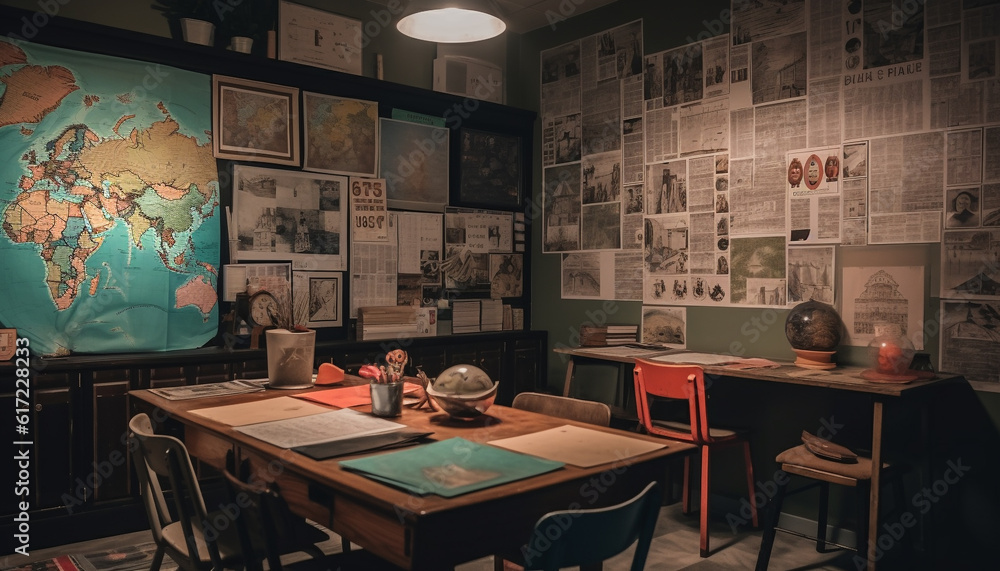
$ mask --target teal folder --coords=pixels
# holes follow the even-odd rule
[[[445,497],[451,497],[552,471],[564,466],[562,462],[551,461],[469,441],[462,438],[450,439],[395,452],[342,461],[338,464],[343,468],[360,473],[368,477],[419,495],[434,494]]]

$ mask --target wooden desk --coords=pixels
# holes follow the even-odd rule
[[[141,390],[129,394],[147,408],[155,424],[171,418],[184,424],[184,441],[192,456],[222,470],[228,450],[233,452],[237,460],[249,459],[253,471],[265,479],[276,481],[294,511],[323,525],[391,562],[409,569],[442,569],[499,552],[517,551],[540,516],[552,510],[599,507],[629,498],[651,480],[663,481],[670,457],[692,452],[695,446],[669,440],[667,448],[587,469],[568,465],[553,472],[447,499],[436,495],[416,496],[340,468],[338,462],[348,456],[321,461],[253,439],[226,425],[192,414],[190,410],[295,394],[303,391],[272,391],[215,398],[171,401]],[[434,431],[435,441],[458,437],[481,443],[571,424],[662,443],[661,439],[574,422],[496,405],[480,418],[470,422],[451,420],[443,413],[403,408],[403,416],[393,420],[418,429]]]
[[[879,534],[885,532],[877,526],[880,500],[880,482],[883,457],[884,406],[887,400],[913,396],[941,383],[962,381],[961,377],[946,375],[930,380],[920,380],[905,384],[895,384],[871,382],[859,377],[863,367],[837,367],[826,374],[804,375],[808,370],[783,361],[780,367],[769,369],[736,369],[724,366],[705,365],[706,381],[711,375],[824,388],[835,390],[865,393],[871,396],[873,425],[871,444],[872,470],[870,511],[868,526],[868,571],[875,571],[877,558],[876,551]],[[656,356],[682,352],[675,350],[665,350],[660,352],[648,350],[643,354],[630,357],[620,354],[609,355],[601,352],[601,348],[554,348],[555,352],[568,355],[569,359],[563,394],[568,397],[575,367],[574,362],[578,358],[616,363],[620,365],[634,364],[636,357],[654,361]],[[926,427],[926,410],[922,407],[923,426]]]

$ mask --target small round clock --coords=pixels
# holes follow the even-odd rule
[[[266,291],[259,291],[251,296],[249,300],[248,322],[252,327],[261,326],[265,327],[274,325],[271,315],[277,312],[277,300],[272,294]]]

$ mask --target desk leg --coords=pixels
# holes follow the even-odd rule
[[[566,397],[570,397],[570,388],[574,373],[574,360],[573,356],[570,356],[567,366],[566,377],[565,376],[563,391],[562,396]]]
[[[873,407],[872,467],[872,475],[870,485],[870,494],[867,551],[867,571],[876,571],[876,564],[877,540],[879,531],[878,526],[879,510],[881,487],[880,483],[881,475],[881,467],[883,420],[883,403],[879,400],[875,400]]]

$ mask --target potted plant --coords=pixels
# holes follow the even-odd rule
[[[219,18],[212,0],[156,0],[152,7],[161,12],[166,17],[175,36],[179,35],[186,41],[203,45],[214,45],[214,31]]]
[[[243,0],[231,2],[222,6],[219,11],[220,33],[230,38],[230,49],[250,54],[251,45],[262,45],[265,41],[267,30],[273,29],[276,16],[277,6],[274,0]]]
[[[285,291],[283,295],[272,296],[273,302],[264,306],[274,327],[265,331],[268,368],[269,387],[284,389],[306,388],[312,386],[312,376],[315,348],[315,330],[311,330],[304,326],[308,313],[308,297],[299,297],[296,303],[292,301],[290,292]]]

